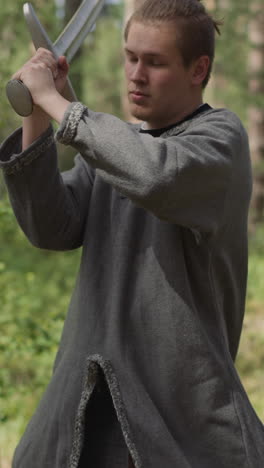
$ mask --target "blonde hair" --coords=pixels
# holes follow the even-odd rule
[[[140,3],[138,7],[127,22],[124,33],[125,41],[127,39],[131,24],[137,22],[153,24],[163,22],[174,22],[177,27],[175,27],[175,38],[177,41],[177,46],[182,58],[184,66],[187,67],[196,59],[203,55],[209,56],[210,62],[207,74],[203,82],[203,87],[207,86],[211,73],[215,51],[215,37],[216,31],[219,35],[222,22],[214,20],[207,12],[201,1],[197,0],[146,0]]]

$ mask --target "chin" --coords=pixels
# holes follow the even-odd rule
[[[134,104],[130,104],[130,112],[132,116],[136,119],[141,121],[145,121],[147,120],[149,116],[149,112],[145,109],[138,107],[140,106],[135,106]]]

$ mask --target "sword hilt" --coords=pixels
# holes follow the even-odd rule
[[[52,52],[55,58],[65,54],[68,50],[68,62],[72,59],[88,33],[92,28],[106,0],[83,0],[72,19],[57,40],[53,45],[35,13],[34,9],[30,3],[25,3],[23,9],[25,18],[35,46],[36,50],[40,47],[44,47]],[[22,116],[27,116],[32,113],[34,104],[30,92],[21,80],[10,80],[6,86],[6,91],[10,104],[17,113]],[[70,101],[78,101],[69,79],[68,77],[62,95]]]
[[[6,86],[6,93],[9,101],[15,112],[21,116],[26,117],[32,114],[33,110],[33,100],[30,92],[25,84],[21,80],[13,79],[8,82]]]
[[[22,81],[17,79],[13,79],[8,82],[6,86],[6,93],[9,101],[12,107],[18,115],[26,117],[32,114],[34,105],[32,97],[30,92],[26,85]],[[66,83],[64,88],[62,92],[62,96],[70,102],[77,101],[77,98],[70,82],[69,78],[67,77]]]

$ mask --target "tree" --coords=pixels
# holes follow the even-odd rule
[[[94,31],[88,35],[87,39],[84,44],[83,51],[82,71],[83,75],[83,93],[82,98],[84,103],[94,111],[110,113],[123,118],[123,113],[121,103],[121,95],[120,91],[122,86],[122,28],[123,8],[123,4],[109,4],[104,7],[103,13],[98,19]]]
[[[248,30],[248,26],[249,4],[247,0],[240,0],[240,3],[233,0],[207,0],[205,3],[214,18],[223,23],[220,29],[222,35],[216,37],[216,45],[215,58],[212,77],[209,83],[207,96],[212,104],[217,107],[223,107],[227,106],[232,110],[239,115],[246,126],[248,121],[247,106],[249,101],[248,90],[248,74],[247,59],[249,51]]]
[[[227,102],[229,108],[237,113],[248,130],[253,167],[254,183],[250,214],[250,229],[255,230],[256,224],[263,222],[264,216],[264,102],[263,94],[264,88],[264,0],[254,0],[250,2],[243,0],[239,2],[232,0],[207,0],[208,5],[215,16],[224,20],[221,37],[217,41],[215,64],[213,78],[209,86],[210,93],[208,95],[215,106],[224,106]]]
[[[124,16],[123,21],[123,27],[125,27],[126,23],[131,15],[132,15],[133,11],[140,6],[140,4],[145,0],[125,0]],[[122,87],[122,101],[123,113],[126,120],[132,122],[136,122],[137,120],[133,117],[132,117],[129,109],[129,105],[125,83],[123,80]]]
[[[7,82],[12,76],[15,71],[29,58],[32,53],[31,40],[28,32],[23,14],[23,5],[26,0],[9,0],[11,1],[1,3],[0,28],[0,106],[1,110],[0,119],[0,142],[9,134],[11,130],[19,126],[22,120],[14,113],[7,100],[5,90],[5,86]],[[56,15],[56,7],[54,1],[34,0],[34,6],[41,21],[45,28],[49,31],[50,37],[54,40],[58,34],[61,28],[60,22]]]
[[[254,185],[251,208],[251,220],[254,225],[264,220],[264,107],[263,109],[264,101],[263,97],[264,89],[264,9],[263,1],[259,0],[251,1],[251,19],[249,29],[249,34],[251,46],[249,57],[249,89],[251,98],[251,102],[249,108],[249,132],[254,178]]]
[[[71,80],[75,91],[77,96],[78,97],[82,95],[82,78],[83,78],[80,65],[79,66],[82,56],[82,46],[77,52],[75,56],[75,59],[72,67],[71,68]],[[83,0],[65,0],[65,5],[64,24],[66,25],[70,20],[80,5],[82,1]]]

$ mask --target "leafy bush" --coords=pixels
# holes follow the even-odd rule
[[[264,355],[264,279],[264,225],[259,225],[254,233],[250,235],[249,252],[249,262],[248,285],[246,311],[239,352],[236,364],[243,383],[253,406],[261,419],[264,420],[264,375],[263,371]]]
[[[23,429],[48,381],[52,370],[52,365],[56,352],[70,296],[79,262],[80,251],[59,253],[38,250],[30,245],[17,225],[8,202],[3,199],[0,203],[0,243],[1,247],[0,264],[0,301],[1,305],[0,324],[1,331],[0,338],[0,420],[1,424],[0,443],[7,439],[7,432],[14,431],[14,423],[16,421],[13,445]]]

